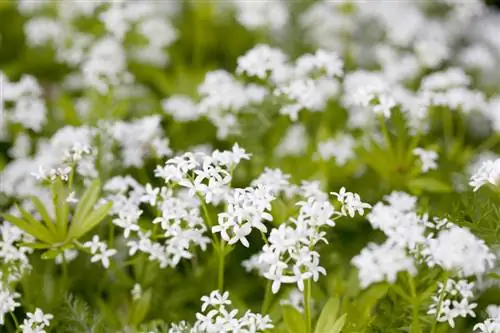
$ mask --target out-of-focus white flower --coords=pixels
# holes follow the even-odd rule
[[[500,158],[495,160],[488,160],[484,161],[480,168],[471,176],[470,180],[469,185],[472,186],[474,191],[477,191],[479,188],[488,183],[494,186],[498,186],[498,181],[500,181]]]
[[[436,162],[438,155],[435,151],[427,150],[418,147],[413,150],[413,154],[419,157],[420,161],[422,165],[422,171],[425,173],[429,171],[430,170],[437,169],[438,165]]]

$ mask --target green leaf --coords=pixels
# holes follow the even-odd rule
[[[149,289],[141,295],[140,299],[135,302],[130,316],[130,324],[137,325],[143,321],[147,315],[150,309],[151,305],[152,293],[152,289]]]
[[[42,259],[44,260],[48,260],[56,258],[59,254],[62,254],[64,250],[61,248],[53,248],[44,252],[41,256]]]
[[[282,306],[282,310],[284,322],[287,329],[288,333],[306,333],[306,324],[303,317],[301,313],[294,308],[290,306],[284,305],[286,306]]]
[[[50,235],[46,229],[40,223],[36,224],[32,224],[19,218],[9,214],[2,214],[2,216],[5,220],[19,228],[34,237],[44,242],[48,243],[52,243],[52,239]]]
[[[56,225],[57,235],[59,240],[63,240],[65,238],[68,222],[69,210],[69,206],[66,200],[68,195],[65,190],[64,185],[61,179],[57,178],[52,184],[52,190],[53,200],[56,216]]]
[[[68,235],[66,240],[68,241],[74,239],[78,239],[92,229],[102,221],[107,215],[112,206],[112,202],[107,202],[109,203],[104,204],[95,210],[82,222],[78,224],[72,223],[69,230]]]
[[[425,191],[437,193],[448,193],[453,191],[452,187],[448,184],[442,181],[435,178],[429,177],[419,177],[409,181],[408,186],[411,189],[419,191]]]
[[[40,215],[45,223],[45,224],[47,228],[51,233],[55,233],[55,226],[45,206],[38,197],[34,196],[33,198],[32,196],[32,201],[37,211]]]
[[[316,325],[315,333],[326,333],[334,324],[337,318],[340,306],[340,300],[336,297],[331,297],[327,302],[323,308]]]
[[[86,218],[93,208],[99,197],[100,191],[100,179],[95,179],[87,189],[84,193],[79,201],[74,214],[72,221],[72,226],[78,227]]]
[[[340,333],[344,327],[347,316],[347,314],[343,314],[338,320],[336,320],[332,327],[328,330],[322,331],[325,333]]]

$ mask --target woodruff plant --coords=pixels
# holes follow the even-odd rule
[[[498,74],[500,12],[478,0],[407,2],[303,1],[266,0],[258,1],[20,1],[0,4],[1,67],[0,144],[0,332],[237,333],[500,332],[499,254],[500,103]]]

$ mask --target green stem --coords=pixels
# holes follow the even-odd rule
[[[304,290],[304,311],[306,323],[306,333],[312,333],[311,316],[311,279],[307,279],[305,283]]]
[[[437,319],[439,315],[441,308],[442,303],[444,299],[446,292],[446,288],[448,279],[448,275],[446,273],[443,285],[443,289],[439,297],[439,298],[436,309],[436,314],[434,318],[433,324],[430,333],[435,333],[437,325],[438,320]]]
[[[113,222],[109,222],[108,241],[108,243],[109,247],[113,247],[114,241],[114,237],[115,231]],[[154,232],[153,235],[154,237]]]
[[[219,257],[218,277],[218,289],[221,293],[223,292],[224,282],[224,262],[225,252],[224,254],[225,249],[224,248],[225,244],[224,240],[221,240],[220,246]]]
[[[261,311],[262,314],[266,314],[269,308],[271,303],[272,292],[271,288],[272,286],[272,280],[267,280],[265,292],[264,299],[262,306]]]
[[[411,274],[407,272],[408,281],[410,288],[412,303],[412,333],[419,333],[421,332],[420,328],[419,317],[419,300],[417,296],[416,286],[412,275]]]
[[[9,313],[15,325],[16,330],[15,331],[16,333],[19,332],[20,328],[19,323],[14,313],[12,312]]]
[[[68,282],[68,263],[65,256],[64,249],[61,255],[62,255],[62,263],[63,281],[62,286],[63,284],[63,290],[68,289],[69,289]]]

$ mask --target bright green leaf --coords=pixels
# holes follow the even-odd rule
[[[339,319],[335,321],[334,325],[328,330],[325,330],[324,333],[340,333],[344,327],[347,316],[347,314],[343,314]],[[323,333],[322,331],[321,333]]]
[[[282,306],[282,311],[285,325],[289,333],[306,333],[306,324],[303,317],[301,313],[294,308],[290,306]]]
[[[417,190],[421,190],[430,192],[441,193],[448,193],[452,191],[452,187],[448,184],[440,180],[430,177],[419,177],[411,180],[408,184],[409,187]]]
[[[99,197],[100,191],[100,183],[99,179],[95,179],[87,189],[84,193],[79,201],[74,214],[72,221],[72,226],[77,227],[84,221],[93,208]]]
[[[329,331],[327,330],[333,326],[337,318],[340,306],[340,300],[336,297],[331,297],[325,305],[320,315],[315,328],[315,333],[324,333]]]
[[[9,214],[2,214],[2,216],[5,220],[19,228],[34,237],[44,242],[48,243],[52,243],[52,239],[50,235],[46,229],[40,223],[36,224],[32,224],[19,218]]]

